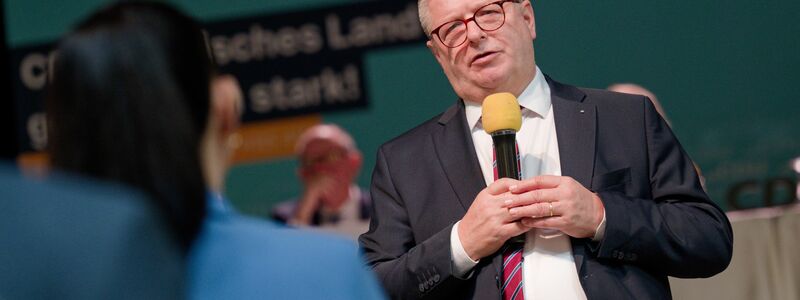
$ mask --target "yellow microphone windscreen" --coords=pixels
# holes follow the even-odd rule
[[[520,130],[521,124],[521,111],[516,97],[510,93],[497,93],[487,96],[484,100],[482,106],[482,123],[485,131],[490,134],[500,130],[512,130],[516,132]]]

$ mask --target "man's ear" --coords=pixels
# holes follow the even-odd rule
[[[527,26],[530,31],[532,40],[536,40],[536,34],[535,17],[531,2],[526,0],[522,2],[522,11],[523,19]]]
[[[212,129],[218,131],[222,137],[226,137],[235,132],[240,127],[240,119],[243,109],[243,104],[242,93],[236,78],[230,75],[217,75],[212,81],[211,100],[212,104],[209,112],[212,118],[216,119],[218,128]]]
[[[449,49],[445,50],[442,48],[435,45],[432,37],[431,39],[427,41],[426,45],[432,53],[437,61],[446,73],[449,71],[449,63],[448,63],[445,51],[449,51]]]
[[[430,50],[438,62],[441,64],[441,54],[442,56],[441,50],[438,49],[433,43],[433,37],[426,42],[426,45],[429,50]]]
[[[355,177],[359,174],[363,163],[363,156],[360,151],[356,150],[351,150],[351,151],[347,156],[347,161],[348,167],[351,171],[352,176]]]
[[[353,165],[354,169],[358,170],[362,167],[363,161],[363,156],[360,151],[356,150],[354,150],[351,155],[351,161]]]

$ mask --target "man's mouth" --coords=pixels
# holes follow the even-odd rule
[[[473,65],[479,65],[484,64],[490,61],[491,59],[497,52],[489,51],[476,55],[472,60],[471,63]]]

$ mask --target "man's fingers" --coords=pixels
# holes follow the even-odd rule
[[[561,207],[562,203],[558,202],[544,202],[521,206],[509,208],[509,213],[512,218],[537,218],[559,216],[563,213],[562,212]]]
[[[537,189],[551,188],[555,188],[560,184],[562,180],[562,176],[544,175],[540,175],[520,182],[510,187],[510,191],[515,194],[518,194]]]
[[[508,178],[500,178],[488,186],[486,189],[487,192],[492,195],[498,195],[509,191],[510,186],[515,185],[519,185],[520,181]]]
[[[528,232],[531,228],[531,227],[526,226],[517,220],[516,222],[513,222],[502,225],[502,229],[505,233],[506,236],[512,237]]]
[[[524,218],[520,220],[521,224],[529,228],[541,228],[560,229],[558,230],[564,229],[567,223],[562,217],[558,216],[553,217],[535,218]]]
[[[563,198],[560,193],[559,189],[546,188],[548,189],[539,189],[530,191],[520,194],[510,196],[504,203],[504,207],[514,207],[546,202],[555,202],[560,200]]]

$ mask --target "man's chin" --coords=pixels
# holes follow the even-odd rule
[[[497,65],[492,65],[492,66],[481,68],[474,68],[470,70],[470,74],[474,83],[479,86],[485,89],[491,89],[498,86],[502,85],[507,79],[506,73],[507,75],[508,71]]]
[[[502,76],[496,75],[498,76],[485,76],[478,78],[474,80],[477,86],[484,90],[496,92],[507,92],[499,90],[507,80]],[[489,75],[494,75],[493,73]]]

